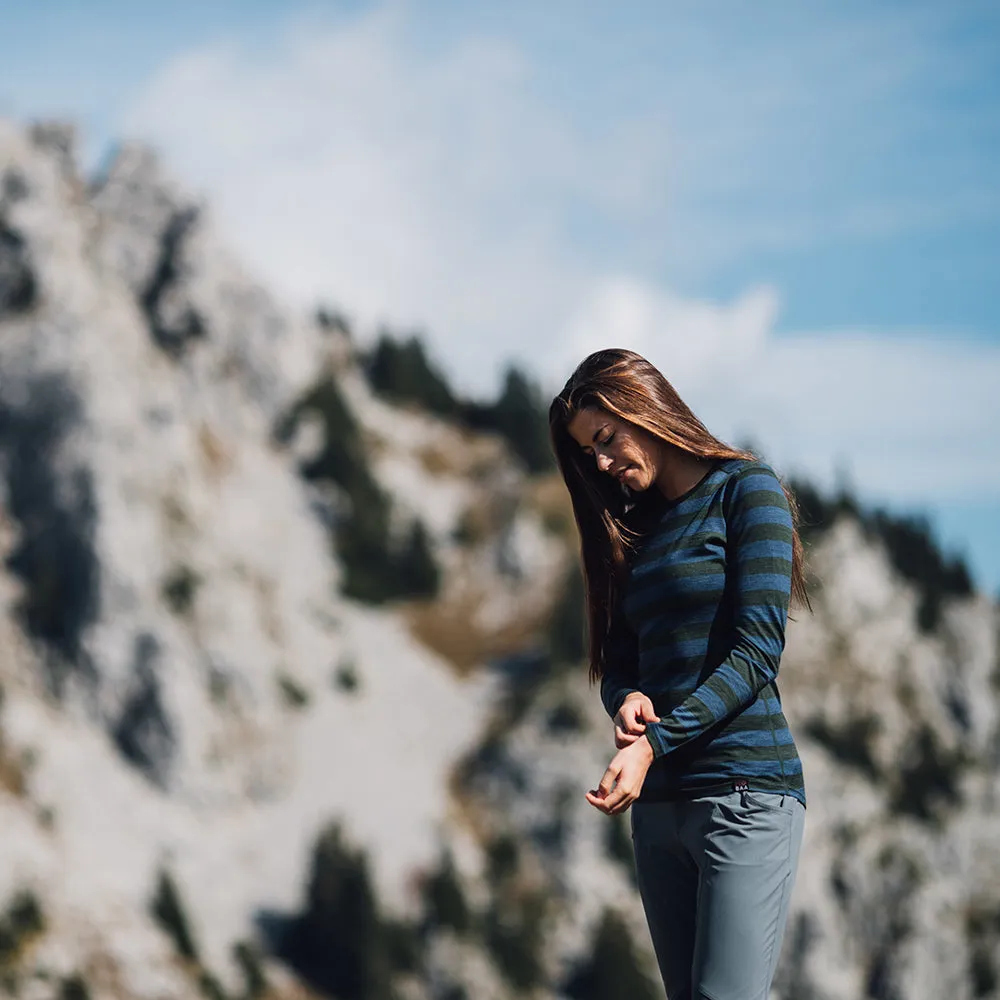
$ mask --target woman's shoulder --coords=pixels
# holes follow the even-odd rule
[[[736,506],[773,507],[788,509],[788,501],[780,477],[769,463],[755,457],[731,459],[724,462],[724,480],[720,483],[724,509],[732,509]]]
[[[726,483],[733,481],[740,482],[755,479],[770,480],[780,485],[780,478],[770,464],[763,460],[755,457],[749,458],[735,458],[723,460],[719,468],[722,475],[721,482]]]

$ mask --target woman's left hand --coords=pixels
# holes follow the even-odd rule
[[[586,793],[587,800],[596,808],[609,815],[615,815],[628,809],[640,793],[648,770],[653,760],[653,750],[647,738],[643,735],[634,742],[620,750],[611,761],[597,788]]]

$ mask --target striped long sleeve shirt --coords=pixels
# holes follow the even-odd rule
[[[762,462],[734,459],[721,461],[691,490],[667,504],[636,548],[609,635],[600,695],[612,718],[629,692],[639,690],[650,697],[661,721],[647,725],[646,733],[655,754],[639,800],[653,801],[721,792],[744,784],[752,790],[790,793],[806,803],[801,763],[782,709],[776,682],[788,611],[792,564],[792,521],[786,498],[774,472]]]

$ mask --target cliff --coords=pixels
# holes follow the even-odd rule
[[[629,865],[627,831],[588,808],[583,798],[610,756],[610,728],[578,659],[579,603],[571,591],[573,548],[565,497],[551,473],[533,471],[479,408],[419,405],[387,390],[341,320],[329,313],[301,317],[274,300],[218,238],[209,212],[166,176],[150,151],[123,146],[100,179],[81,179],[74,163],[72,129],[0,122],[0,800],[0,996],[112,998],[335,996],[350,998],[611,997],[600,964],[638,969],[628,994],[654,997],[648,944]],[[809,539],[814,613],[797,613],[782,670],[782,694],[805,761],[810,800],[806,843],[776,993],[784,1000],[1000,997],[1000,679],[997,607],[987,598],[947,587],[928,614],[928,593],[873,521],[847,505]]]

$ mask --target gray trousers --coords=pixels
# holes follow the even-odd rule
[[[660,803],[637,803],[632,806],[632,831],[639,890],[668,1000],[766,1000],[779,955],[803,832],[805,809],[794,796],[743,791],[686,800]]]

